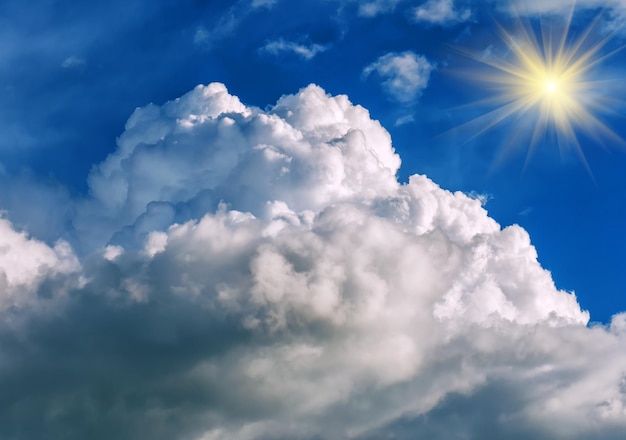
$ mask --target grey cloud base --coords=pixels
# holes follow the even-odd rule
[[[78,257],[65,241],[51,247],[15,230],[7,220],[0,220],[0,315],[0,437],[10,439],[170,439],[387,438],[465,438],[612,439],[626,428],[626,314],[616,315],[609,327],[588,327],[589,315],[581,310],[573,294],[556,289],[549,273],[540,266],[527,233],[516,225],[502,229],[474,198],[443,190],[425,176],[414,175],[407,184],[399,184],[395,176],[400,164],[388,134],[362,107],[353,105],[345,96],[330,97],[316,85],[282,98],[268,111],[245,106],[221,84],[202,85],[177,100],[135,110],[118,142],[118,149],[93,170],[89,181],[93,197],[76,205]]]

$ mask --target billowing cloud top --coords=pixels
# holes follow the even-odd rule
[[[104,236],[98,228],[97,237],[108,239],[112,233],[129,224],[147,231],[159,226],[163,228],[182,216],[197,218],[223,201],[236,209],[263,216],[269,202],[280,201],[297,211],[316,210],[336,202],[354,199],[369,199],[394,192],[397,186],[395,175],[401,161],[392,148],[390,135],[361,106],[353,106],[345,96],[329,97],[319,87],[311,86],[292,96],[284,96],[269,112],[246,107],[221,84],[214,83],[208,86],[199,86],[184,96],[161,107],[152,105],[136,110],[127,123],[126,130],[118,140],[119,149],[93,171],[89,179],[94,200],[87,202],[79,226],[94,232],[94,221],[107,230]]]
[[[234,439],[317,438],[415,438],[415,430],[432,433],[431,438],[485,438],[485,432],[499,432],[508,438],[617,438],[626,427],[626,315],[616,315],[610,328],[586,327],[590,316],[581,310],[573,294],[556,289],[549,273],[541,267],[527,233],[517,225],[502,229],[474,198],[442,189],[425,176],[415,175],[404,185],[395,176],[401,162],[385,129],[345,96],[330,96],[314,84],[282,99],[266,110],[245,106],[221,84],[213,82],[161,106],[151,105],[135,110],[118,141],[118,149],[92,171],[89,180],[92,196],[77,208],[77,243],[85,257],[79,261],[63,241],[53,248],[14,230],[5,219],[0,224],[0,280],[2,287],[0,438]],[[492,416],[475,419],[470,410],[459,415],[454,406],[466,404]],[[490,396],[499,396],[496,410]]]

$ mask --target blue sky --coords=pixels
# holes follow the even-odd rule
[[[6,221],[6,298],[0,311],[13,316],[1,329],[13,373],[0,376],[0,382],[18,381],[0,407],[8,438],[34,438],[47,431],[55,438],[111,438],[142,438],[152,422],[166,438],[320,438],[396,436],[411,439],[417,431],[430,438],[457,438],[449,414],[461,413],[471,439],[490,431],[512,438],[576,438],[542,418],[543,409],[564,425],[602,405],[567,393],[594,384],[604,367],[623,382],[624,358],[608,353],[625,348],[621,314],[626,308],[626,230],[626,148],[617,140],[592,134],[573,124],[589,170],[573,148],[558,149],[555,132],[549,130],[526,163],[533,114],[514,115],[476,138],[477,128],[463,129],[461,125],[498,107],[475,102],[493,95],[493,84],[472,80],[473,71],[486,72],[485,64],[458,54],[460,49],[513,62],[512,47],[498,36],[497,22],[516,35],[519,16],[531,29],[562,31],[572,4],[569,0],[513,2],[494,0],[242,0],[122,1],[96,2],[3,0],[0,4],[0,79],[4,92],[0,108],[0,208]],[[417,329],[447,336],[448,355],[430,354],[393,373],[375,359],[386,357],[384,349],[369,358],[355,348],[350,359],[315,350],[340,350],[341,343],[312,344],[316,336],[344,324],[353,331],[367,321],[323,313],[340,304],[305,300],[273,304],[276,295],[285,299],[302,278],[270,277],[283,264],[307,276],[307,290],[325,273],[362,274],[350,282],[331,277],[321,290],[359,297],[359,287],[388,283],[390,291],[429,286],[414,303],[392,302],[379,319],[415,305],[415,321],[423,310],[445,323]],[[189,398],[181,398],[198,377],[213,374],[237,356],[263,373],[289,338],[302,342],[294,353],[325,360],[302,377],[287,368],[285,388],[268,398],[269,379],[245,405],[237,385],[238,370]],[[583,104],[618,135],[625,139],[624,51],[619,51],[584,73],[599,85]],[[570,43],[597,17],[584,48],[609,37],[594,59],[622,47],[626,2],[579,0],[572,16]],[[613,412],[598,416],[600,428],[576,425],[583,438],[617,438],[626,420],[624,392],[596,398]],[[532,355],[504,354],[506,343],[534,344],[537,338],[588,348],[585,366],[568,371],[569,354],[551,355],[545,345]],[[456,372],[465,361],[454,361],[466,343],[469,360],[483,349],[474,345],[493,324],[506,336],[491,342],[484,363],[468,364],[469,376],[435,375],[438,364]],[[371,324],[379,337],[360,329],[350,341],[369,346],[401,344],[391,351],[404,354],[404,337],[382,338],[393,331]],[[229,301],[223,310],[190,300],[180,303],[166,295],[188,290],[201,299],[206,289]],[[205,244],[215,258],[193,257],[192,269],[179,267],[181,255],[197,255],[193,243],[210,238],[215,230],[230,238]],[[389,247],[406,232],[408,245],[388,250],[376,237],[382,221],[389,221]],[[472,411],[473,402],[511,419],[509,424],[483,420]],[[390,408],[373,419],[350,404],[360,399]],[[243,255],[219,272],[221,262],[262,237],[250,262]],[[558,378],[540,377],[527,392],[524,380],[551,364]],[[119,381],[99,371],[93,355],[119,369]],[[361,261],[348,255],[375,250],[389,259]],[[357,131],[377,163],[355,153]],[[21,402],[19,385],[38,377],[44,391],[27,389]],[[89,401],[105,415],[88,415],[71,405]],[[312,377],[329,378],[318,397],[310,391]],[[262,410],[264,405],[280,409],[290,396],[298,401],[297,410]],[[482,264],[479,249],[484,239],[496,250]],[[511,400],[511,408],[493,409],[494,399],[503,394]],[[224,331],[224,342],[207,343],[202,334]],[[41,415],[31,427],[23,424],[27,407]],[[312,152],[280,145],[289,135]],[[217,119],[240,128],[236,134],[219,125],[199,126]],[[493,284],[508,298],[505,306],[488,293]],[[366,318],[379,304],[363,292]],[[173,413],[171,418],[154,416],[150,402]],[[540,389],[559,382],[558,391],[542,400]],[[558,410],[555,401],[579,401],[574,409]],[[138,388],[129,385],[144,367],[149,370]],[[115,382],[108,397],[90,379],[98,383]],[[327,146],[347,144],[341,160]],[[47,356],[51,365],[19,370]],[[343,242],[344,260],[327,249]],[[76,354],[77,363],[62,355],[64,343]],[[243,311],[262,300],[268,303],[248,316]],[[349,364],[346,382],[333,366]],[[442,302],[419,302],[436,290]],[[267,311],[270,330],[257,334]],[[319,232],[323,245],[310,240],[309,231]],[[523,381],[502,373],[508,364]],[[20,339],[37,350],[38,355],[20,347]],[[304,322],[315,317],[307,330],[290,322]],[[332,381],[347,394],[334,397]],[[602,368],[594,365],[593,358],[607,356]],[[67,392],[52,384],[57,373]],[[475,336],[464,343],[461,328]],[[322,123],[329,113],[346,115]],[[412,401],[409,391],[429,397]],[[443,289],[444,278],[460,280]],[[244,351],[257,343],[266,351]],[[251,225],[248,216],[268,225]],[[128,418],[117,414],[127,404]],[[385,140],[388,131],[396,156]],[[55,303],[42,307],[37,298]]]

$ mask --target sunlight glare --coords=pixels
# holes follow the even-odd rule
[[[545,83],[544,87],[545,91],[548,95],[551,95],[556,91],[557,87],[557,81],[553,80],[547,80]]]
[[[527,154],[527,163],[537,145],[544,142],[547,132],[555,133],[559,149],[573,148],[590,171],[576,135],[576,131],[582,131],[597,141],[601,137],[621,146],[625,142],[591,112],[610,110],[607,98],[597,91],[608,82],[593,80],[590,76],[590,70],[620,49],[607,54],[599,54],[609,40],[610,35],[594,42],[590,36],[596,26],[600,16],[575,38],[571,38],[570,31],[574,10],[573,6],[560,35],[554,36],[554,27],[542,22],[538,28],[517,16],[517,28],[512,33],[496,22],[500,37],[508,52],[506,56],[498,57],[488,50],[479,54],[458,48],[461,54],[481,63],[486,67],[472,77],[495,91],[494,95],[482,101],[497,105],[494,109],[460,126],[473,127],[475,132],[471,139],[482,134],[511,117],[524,118],[534,120],[530,130],[524,128],[524,123],[517,124],[510,142],[530,133],[530,141]]]

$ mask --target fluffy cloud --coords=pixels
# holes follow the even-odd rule
[[[38,294],[49,296],[52,292],[48,289],[55,278],[74,273],[79,270],[79,263],[68,244],[63,241],[57,242],[55,246],[51,247],[42,242],[31,238],[24,232],[18,232],[8,220],[0,217],[0,313],[13,309],[18,309],[29,305],[35,307],[39,306],[37,299]]]
[[[65,244],[52,248],[15,231],[8,222],[0,222],[3,256],[0,267],[10,286],[0,327],[0,388],[0,438],[183,439],[372,438],[415,438],[416,429],[434,438],[483,438],[494,431],[504,438],[616,439],[626,426],[626,315],[616,315],[609,327],[588,327],[589,314],[581,310],[573,294],[556,289],[549,273],[541,267],[527,233],[518,226],[501,228],[474,198],[444,190],[424,176],[415,175],[404,185],[395,179],[400,163],[385,129],[345,96],[331,96],[312,85],[264,110],[247,106],[218,83],[197,88],[164,106],[149,105],[133,112],[113,154],[93,170],[88,181],[94,198],[82,204],[76,222],[82,248],[91,252],[79,265]],[[32,301],[15,302],[24,285]],[[9,317],[20,316],[20,326],[12,325]],[[40,303],[58,305],[41,311]]]
[[[422,22],[426,22],[443,25],[448,25],[466,21],[471,17],[471,11],[468,9],[458,9],[454,7],[453,0],[429,0],[424,3],[413,10],[413,18],[417,21]]]
[[[305,45],[293,42],[289,42],[282,39],[278,39],[267,43],[261,50],[275,55],[286,52],[291,52],[301,57],[306,60],[310,60],[319,53],[327,50],[327,46],[316,44]]]
[[[380,57],[374,62],[366,67],[363,71],[363,76],[366,77],[375,71],[383,80],[383,86],[393,99],[406,104],[413,102],[427,86],[431,73],[434,69],[434,65],[429,62],[424,56],[416,54],[410,51],[399,53],[391,52]]]
[[[89,249],[103,245],[116,233],[121,240],[139,231],[148,232],[155,229],[164,229],[172,223],[200,217],[209,210],[215,210],[220,201],[226,201],[232,208],[262,216],[267,209],[267,201],[280,200],[297,210],[315,210],[332,202],[389,193],[398,185],[394,175],[401,162],[393,150],[389,134],[361,107],[352,105],[345,96],[330,98],[319,87],[311,86],[294,96],[285,96],[268,112],[245,106],[222,85],[216,83],[199,87],[184,96],[161,107],[151,105],[136,110],[127,122],[126,130],[118,140],[119,149],[94,169],[89,178],[93,199],[84,204],[75,223]]]

